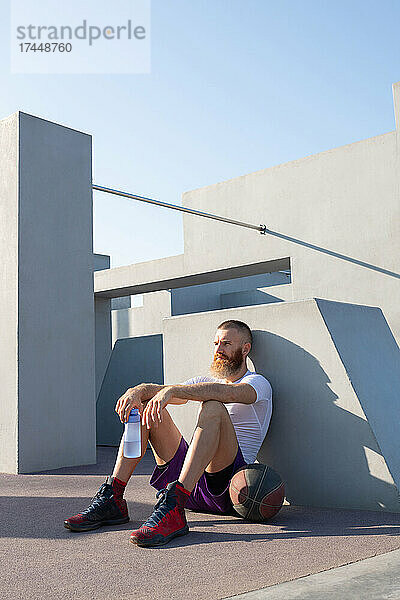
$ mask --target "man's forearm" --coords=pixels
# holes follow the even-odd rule
[[[244,383],[234,384],[228,384],[212,382],[204,382],[188,385],[169,385],[147,384],[141,384],[140,388],[141,400],[145,402],[153,398],[156,394],[162,390],[164,399],[167,400],[167,404],[176,405],[184,404],[191,400],[202,402],[202,401],[215,400],[224,403],[239,403],[250,404],[256,401],[256,393],[254,389],[251,385]]]
[[[177,385],[167,386],[172,398],[169,404],[179,404],[189,400],[197,401],[216,400],[225,403],[237,402],[238,398],[237,391],[233,385],[229,384],[211,383],[204,382],[200,383],[187,385]]]
[[[149,383],[144,383],[137,386],[138,391],[139,391],[142,402],[146,402],[155,396],[159,391],[163,389],[169,388],[172,386]],[[178,405],[187,403],[187,398],[176,398],[172,397],[168,403],[170,404],[174,404]]]
[[[159,391],[167,386],[159,384],[147,383],[142,383],[135,388],[140,394],[140,399],[144,402],[149,400],[155,396]]]

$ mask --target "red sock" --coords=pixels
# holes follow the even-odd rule
[[[176,490],[177,500],[179,505],[184,508],[188,500],[191,493],[190,491],[186,490],[182,484],[178,481],[176,486]]]
[[[122,498],[124,494],[124,493],[127,483],[122,481],[114,476],[112,483],[113,490],[114,492],[114,496],[117,498]]]

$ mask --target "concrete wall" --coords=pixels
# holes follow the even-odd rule
[[[94,329],[92,228],[91,137],[85,134],[23,113],[17,113],[0,123],[2,163],[1,227],[2,285],[0,330],[3,353],[2,369],[8,369],[2,378],[1,441],[0,471],[25,472],[93,462],[95,456]]]
[[[255,305],[292,299],[292,292],[290,284],[290,273],[286,274],[277,272],[254,276],[169,290],[160,292],[151,292],[143,296],[143,306],[135,307],[125,310],[121,308],[112,312],[112,345],[118,339],[162,332],[162,320],[166,317],[238,306]],[[107,302],[107,298],[95,297],[98,301],[103,300]],[[112,298],[111,302],[117,299]]]
[[[259,261],[261,257],[276,258],[287,255],[291,257],[293,299],[302,299],[314,296],[381,307],[398,341],[400,337],[399,273],[400,269],[400,216],[399,189],[400,185],[399,132],[396,131],[224,182],[183,194],[183,205],[212,213],[217,206],[220,214],[253,223],[266,222],[269,230],[266,236],[258,235],[251,231],[213,221],[204,222],[189,215],[184,214],[185,266],[190,271],[218,269],[225,265]],[[220,243],[225,253],[215,253],[214,248]]]
[[[243,306],[266,304],[291,300],[293,299],[293,291],[291,285],[276,285],[278,286],[260,288],[253,290],[247,290],[240,292],[222,293],[220,299],[220,308],[231,308]]]
[[[163,351],[161,334],[116,340],[97,402],[97,444],[102,445],[119,445],[120,439],[124,428],[115,412],[115,406],[118,399],[129,388],[143,382],[163,383]]]
[[[1,230],[0,241],[1,258],[0,263],[0,344],[2,356],[0,363],[0,379],[2,383],[2,390],[0,406],[0,471],[11,473],[17,472],[18,456],[18,277],[18,159],[19,152],[18,145],[18,125],[19,117],[17,113],[0,122],[0,147],[1,151],[0,174],[0,226]]]
[[[219,309],[231,301],[235,302],[235,306],[249,300],[257,300],[257,304],[267,303],[271,300],[268,295],[263,293],[262,289],[270,286],[274,288],[270,293],[273,297],[275,288],[276,287],[287,284],[290,289],[290,274],[286,274],[277,272],[240,278],[181,288],[171,290],[172,317],[178,315]],[[291,295],[291,291],[282,287],[283,293],[286,299]]]
[[[111,311],[112,301],[106,298],[94,297],[95,328],[95,395],[97,400],[111,354]],[[110,255],[93,254],[93,259],[94,271],[110,268]]]
[[[98,297],[94,297],[95,322],[95,349],[96,391],[96,400],[99,394],[106,370],[110,359],[112,348],[116,339],[120,337],[130,337],[131,333],[131,328],[126,331],[120,331],[120,335],[118,335],[118,316],[114,317],[116,321],[115,330],[115,336],[112,335],[112,315],[121,310],[128,309],[131,307],[131,296],[110,299]],[[104,270],[110,268],[110,256],[98,254],[94,254],[94,271]],[[123,318],[120,321],[125,322]]]
[[[112,330],[112,345],[114,346],[116,340],[124,338],[145,335],[160,334],[162,330],[162,320],[164,317],[171,316],[171,294],[167,291],[150,293],[145,294],[143,298],[143,306],[117,310],[113,310],[111,314]]]
[[[399,512],[400,458],[398,453],[400,394],[400,365],[398,348],[380,309],[312,299],[175,317],[164,320],[164,366],[166,383],[180,382],[196,375],[207,373],[213,352],[212,341],[218,323],[231,317],[247,322],[254,332],[254,345],[250,356],[257,371],[268,378],[273,388],[273,414],[270,428],[258,457],[259,461],[270,465],[280,473],[285,481],[287,498],[293,504],[345,508],[356,508]],[[190,441],[194,426],[198,403],[192,402],[184,406],[168,407],[175,421],[186,439]],[[193,339],[196,339],[196,355],[193,359]],[[190,328],[191,336],[185,335]]]

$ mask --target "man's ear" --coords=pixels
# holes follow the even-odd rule
[[[244,359],[248,355],[251,349],[251,345],[249,341],[242,346],[242,352]]]

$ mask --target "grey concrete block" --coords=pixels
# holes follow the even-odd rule
[[[91,136],[23,113],[17,113],[1,123],[1,151],[7,158],[2,164],[2,210],[8,217],[2,222],[1,251],[4,262],[2,274],[3,294],[0,313],[6,325],[2,330],[2,345],[6,350],[9,373],[2,381],[5,407],[1,414],[1,445],[0,470],[11,472],[25,472],[93,462],[95,455],[94,334],[92,228]]]

